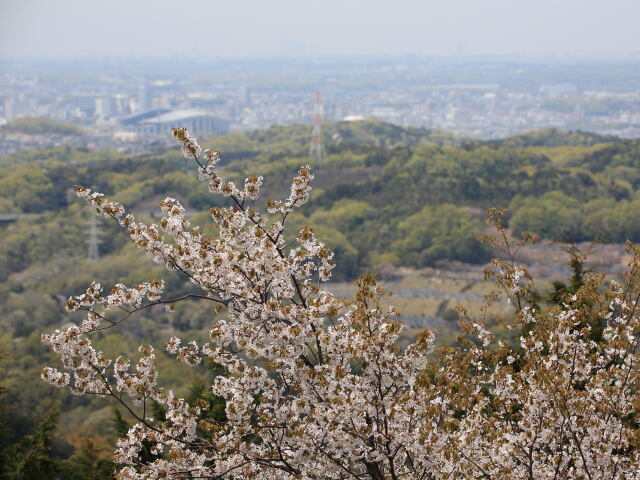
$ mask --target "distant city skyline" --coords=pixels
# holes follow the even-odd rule
[[[0,0],[0,59],[62,59],[96,57],[132,57],[247,58],[401,55],[406,54],[442,56],[453,55],[509,55],[545,57],[640,58],[640,3],[636,0],[487,0],[451,0],[445,1],[415,0],[327,0],[317,3],[288,0],[254,1],[184,0],[180,2],[164,0],[112,0],[105,2],[94,0]]]

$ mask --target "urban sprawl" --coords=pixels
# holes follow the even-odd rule
[[[165,70],[151,62],[128,69],[124,66],[97,67],[76,62],[69,65],[0,65],[0,156],[29,149],[68,145],[94,150],[113,149],[128,153],[138,153],[166,146],[170,127],[187,126],[195,132],[224,133],[279,125],[312,123],[314,118],[313,98],[318,91],[321,95],[323,121],[349,121],[373,118],[399,125],[441,130],[486,139],[499,138],[526,130],[553,127],[569,130],[582,130],[631,138],[640,137],[640,72],[638,61],[609,64],[594,62],[545,62],[530,63],[506,59],[445,59],[437,61],[409,56],[397,59],[307,62],[284,60],[254,63],[249,61],[198,63]],[[21,117],[45,117],[71,123],[81,127],[82,135],[28,134],[5,127]]]

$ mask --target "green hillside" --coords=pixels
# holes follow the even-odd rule
[[[45,117],[24,117],[10,121],[0,129],[0,132],[4,131],[8,132],[35,135],[39,134],[46,135],[83,135],[84,133],[82,129],[70,123]]]
[[[366,270],[379,271],[389,264],[408,267],[447,266],[447,262],[485,263],[491,253],[475,239],[485,228],[485,210],[491,207],[509,207],[509,227],[516,233],[532,230],[546,238],[613,242],[640,241],[640,140],[623,140],[577,132],[542,131],[511,137],[500,142],[483,142],[435,131],[403,128],[374,121],[331,123],[324,127],[327,154],[321,165],[311,165],[317,178],[310,203],[289,218],[291,233],[306,223],[312,225],[318,237],[336,250],[335,280],[349,280]],[[90,153],[65,148],[28,152],[0,159],[0,214],[30,213],[36,215],[0,227],[0,355],[0,385],[5,388],[6,436],[10,442],[32,431],[50,404],[51,389],[39,380],[39,370],[51,359],[38,340],[41,333],[70,321],[62,308],[65,298],[80,291],[95,278],[108,288],[118,282],[133,284],[158,276],[168,283],[168,296],[188,292],[190,285],[153,265],[131,245],[116,225],[101,219],[100,261],[87,261],[87,232],[91,211],[76,199],[71,190],[76,183],[95,189],[124,204],[146,221],[159,221],[159,201],[168,194],[179,199],[193,216],[192,222],[207,225],[208,208],[225,203],[197,181],[193,166],[176,148],[160,154],[133,157],[112,152]],[[287,197],[290,180],[300,165],[308,164],[309,126],[289,126],[206,139],[208,147],[223,152],[222,174],[238,181],[253,173],[265,176],[265,198]],[[84,438],[91,436],[97,448],[108,452],[115,433],[112,412],[105,403],[60,393],[56,401],[62,411],[56,454],[62,459],[82,451]],[[116,333],[102,337],[104,350],[131,351],[141,342],[160,345],[174,330],[198,338],[215,319],[207,309],[181,307],[171,314],[159,310],[145,314]],[[212,371],[183,369],[160,354],[165,383],[184,390],[212,375]]]
[[[543,130],[530,131],[514,135],[498,140],[489,143],[500,146],[521,147],[541,146],[548,147],[575,146],[592,146],[604,143],[613,143],[620,139],[614,136],[598,134],[589,132],[577,131],[568,132],[555,128],[541,129]]]

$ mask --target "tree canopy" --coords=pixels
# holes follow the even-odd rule
[[[81,185],[76,193],[104,217],[114,220],[154,262],[187,278],[196,291],[167,299],[164,282],[156,279],[130,286],[119,283],[106,291],[96,280],[66,302],[66,311],[84,314],[76,324],[42,335],[42,340],[59,358],[59,366],[43,368],[42,377],[48,384],[82,394],[108,398],[129,412],[137,421],[116,444],[117,479],[187,478],[254,479],[465,479],[558,478],[625,479],[637,476],[640,455],[638,343],[640,339],[640,248],[629,244],[630,263],[625,285],[603,283],[603,275],[584,275],[577,260],[573,284],[563,292],[556,287],[555,307],[540,309],[527,269],[515,261],[515,252],[536,240],[536,235],[524,232],[514,244],[504,228],[505,210],[490,209],[489,219],[499,235],[482,239],[505,255],[492,260],[487,272],[514,310],[505,325],[521,334],[510,341],[496,340],[488,329],[485,307],[477,317],[462,310],[461,333],[456,344],[434,352],[434,332],[425,329],[403,350],[397,344],[403,326],[394,307],[384,308],[381,301],[385,294],[369,273],[359,277],[352,301],[342,300],[323,288],[335,266],[334,253],[305,225],[290,242],[284,226],[289,215],[309,202],[314,175],[308,166],[300,167],[284,200],[267,200],[264,209],[256,206],[264,178],[251,174],[240,186],[218,175],[218,153],[202,149],[184,128],[173,130],[186,158],[195,162],[210,191],[228,200],[228,206],[210,209],[219,235],[211,237],[185,219],[185,208],[171,196],[161,202],[163,216],[157,224],[141,222],[121,205]],[[156,351],[142,344],[136,359],[124,354],[114,359],[94,345],[102,331],[124,327],[133,315],[161,305],[169,309],[193,298],[226,315],[211,325],[208,339],[199,343],[172,336],[165,344],[166,351],[193,368],[205,362],[220,369],[210,385],[214,398],[206,401],[195,387],[189,399],[161,385]],[[399,224],[409,243],[423,241],[425,255],[439,255],[456,246],[452,238],[465,232],[455,205],[442,205],[438,216],[425,209]],[[361,215],[338,215],[338,211],[363,212],[361,205],[344,203],[336,209],[337,217],[351,221]],[[564,201],[562,193],[550,192],[547,202]],[[212,399],[224,404],[224,413],[212,407]],[[499,299],[496,291],[487,301]]]

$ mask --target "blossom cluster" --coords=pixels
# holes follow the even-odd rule
[[[161,202],[163,217],[157,225],[138,222],[121,205],[80,186],[76,192],[100,213],[116,220],[152,260],[188,278],[199,292],[176,299],[162,299],[164,285],[159,280],[131,287],[116,285],[107,296],[99,283],[92,283],[82,295],[70,298],[66,309],[88,313],[80,325],[42,337],[60,357],[63,371],[45,367],[42,377],[54,386],[67,386],[75,393],[109,396],[124,405],[138,421],[117,445],[118,478],[134,480],[163,478],[272,479],[558,479],[562,478],[623,479],[640,478],[638,451],[640,447],[637,353],[640,328],[632,288],[611,288],[611,302],[595,314],[592,308],[600,297],[597,284],[588,284],[561,309],[543,312],[523,305],[525,268],[511,263],[496,273],[509,299],[513,299],[515,325],[522,333],[519,346],[495,341],[484,320],[467,318],[461,323],[465,333],[456,346],[435,351],[433,332],[421,331],[412,344],[402,350],[397,344],[403,329],[397,310],[382,306],[385,293],[368,274],[359,279],[353,300],[341,300],[322,287],[335,265],[333,252],[316,238],[311,227],[302,228],[292,242],[284,238],[287,215],[309,200],[313,175],[308,165],[299,169],[287,200],[267,201],[265,214],[248,205],[259,197],[263,178],[250,175],[241,189],[216,173],[218,154],[202,150],[185,128],[173,132],[186,158],[197,162],[199,175],[212,192],[229,198],[230,206],[210,210],[218,235],[209,238],[185,219],[185,209],[172,197]],[[225,400],[226,421],[220,422],[201,415],[201,409],[160,386],[155,353],[151,347],[141,347],[137,362],[122,356],[112,360],[94,349],[88,337],[101,329],[114,327],[134,313],[157,304],[172,305],[190,296],[208,302],[227,313],[217,317],[204,344],[171,337],[164,348],[192,367],[205,361],[218,363],[225,371],[211,384],[211,392]],[[163,419],[149,418],[145,412],[151,400],[167,410]],[[640,285],[640,259],[629,278],[629,285]],[[154,458],[143,463],[140,454],[143,442],[149,445]],[[124,309],[122,319],[112,315]],[[594,328],[602,327],[597,339]]]

